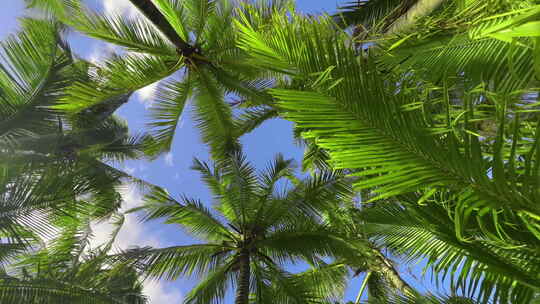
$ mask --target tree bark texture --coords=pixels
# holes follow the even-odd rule
[[[151,0],[130,0],[130,2],[140,10],[143,15],[147,18],[166,36],[168,40],[172,42],[181,53],[185,55],[188,55],[193,52],[193,47],[181,38],[175,30],[159,10],[152,2]]]
[[[378,263],[374,266],[372,270],[376,271],[382,274],[391,285],[393,287],[398,290],[404,294],[410,295],[414,294],[414,289],[406,282],[402,279],[398,272],[394,267],[391,261],[389,260],[381,253],[378,250],[374,249]]]
[[[445,0],[418,0],[407,12],[397,19],[391,26],[387,32],[387,34],[393,34],[407,30],[414,26],[415,21],[419,18],[430,14],[441,5],[442,5]]]
[[[250,259],[249,250],[244,249],[240,252],[239,261],[239,275],[238,284],[236,292],[235,304],[248,304],[249,300],[250,274]]]

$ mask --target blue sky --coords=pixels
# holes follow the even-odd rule
[[[171,153],[151,162],[147,161],[130,161],[117,165],[136,176],[163,187],[174,195],[184,194],[200,199],[204,202],[210,202],[209,194],[195,173],[189,170],[194,157],[208,161],[208,150],[201,142],[190,116],[189,109],[184,112],[180,126],[178,128]],[[273,120],[264,124],[254,132],[242,138],[244,149],[248,157],[257,168],[262,168],[279,152],[288,158],[301,159],[302,150],[293,144],[291,123],[281,120]],[[192,241],[179,227],[166,226],[160,223],[140,224],[132,214],[127,220],[126,226],[122,231],[116,246],[123,248],[134,245],[168,246],[178,244],[185,244]],[[147,107],[152,101],[152,86],[139,91],[116,113],[127,120],[132,132],[144,131],[145,122],[147,122]],[[148,283],[144,290],[152,297],[152,303],[180,303],[182,298],[196,283],[196,279],[181,279],[175,282]],[[70,37],[71,46],[79,56],[92,60],[98,60],[112,51],[111,47],[75,34]],[[17,28],[16,18],[24,13],[23,0],[3,0],[0,15],[2,22],[0,29],[0,39],[4,39],[7,34],[15,32]],[[345,1],[327,0],[297,0],[297,7],[302,11],[311,13],[334,12],[338,4]],[[135,13],[127,0],[90,0],[86,2],[94,8],[109,11],[116,11],[127,15]],[[141,195],[132,187],[127,186],[122,191],[127,204],[126,208],[135,206],[140,203]],[[108,234],[110,228],[106,225],[96,226],[96,243],[102,241]],[[347,294],[348,299],[353,300],[360,284],[360,277],[353,280]],[[404,270],[406,280],[414,281]],[[418,282],[413,284],[423,289]]]

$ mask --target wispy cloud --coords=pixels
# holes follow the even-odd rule
[[[169,303],[173,304],[182,302],[182,296],[179,292],[175,291],[169,291],[165,289],[164,284],[154,281],[150,281],[144,284],[143,292],[151,299],[151,303],[160,304],[165,303]]]
[[[154,83],[149,85],[143,88],[136,91],[136,94],[140,103],[142,103],[145,107],[147,109],[152,105],[154,96],[155,95],[155,91],[159,83],[160,82],[156,82]]]
[[[169,152],[165,154],[164,160],[166,164],[166,165],[171,167],[174,166],[174,161],[172,152]]]
[[[126,249],[133,246],[145,246],[160,247],[160,240],[153,236],[156,234],[148,230],[137,218],[135,214],[126,214],[125,221],[115,241],[113,248],[120,249]],[[148,296],[151,304],[172,303],[180,303],[182,299],[181,293],[176,289],[167,290],[162,282],[156,281],[145,281],[143,290],[144,294]],[[121,209],[121,213],[130,209],[141,205],[142,201],[142,195],[133,185],[125,185],[121,192],[122,197],[124,200],[124,204]],[[109,238],[114,228],[112,223],[104,222],[106,223],[96,223],[93,227],[94,236],[91,243],[91,247],[95,247],[105,243]]]
[[[131,4],[129,0],[104,0],[103,3],[103,8],[105,13],[110,14],[117,14],[132,17],[137,16],[138,12],[139,13],[137,9]]]
[[[115,248],[126,249],[132,246],[159,246],[159,241],[150,234],[145,234],[144,227],[138,220],[135,214],[127,214],[125,217],[125,222],[116,239],[114,245]],[[142,203],[142,194],[132,185],[125,185],[123,189],[120,192],[124,201],[123,205],[120,212],[125,212],[128,210],[141,205]],[[113,224],[109,222],[100,222],[93,226],[94,237],[91,243],[92,247],[98,246],[107,242],[114,228]]]
[[[137,170],[136,168],[127,166],[124,166],[123,171],[130,175],[133,175]]]
[[[109,57],[114,53],[119,52],[120,48],[112,44],[99,41],[101,42],[94,43],[93,46],[92,51],[88,57],[87,57],[90,62],[94,64],[98,65],[103,62],[103,60]]]

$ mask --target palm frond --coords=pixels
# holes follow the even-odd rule
[[[323,299],[331,303],[334,301],[338,301],[343,298],[347,287],[347,280],[346,280],[348,273],[346,266],[344,264],[336,263],[321,265],[318,267],[294,275],[297,279],[314,291],[314,295],[318,298]]]
[[[207,21],[214,12],[216,8],[216,0],[188,0],[183,2],[183,7],[187,10],[187,15],[186,20],[189,27],[197,37],[195,44],[198,44],[202,41],[197,40],[202,37],[203,32],[205,29]]]
[[[230,258],[228,261],[224,261],[221,265],[207,274],[203,280],[192,290],[186,296],[185,303],[202,304],[210,303],[215,304],[223,303],[223,300],[228,287],[233,279],[230,271],[234,265],[235,259]]]
[[[466,242],[458,239],[454,233],[452,220],[446,213],[443,207],[435,205],[419,207],[414,205],[399,206],[381,204],[364,210],[363,218],[367,221],[374,224],[370,233],[375,239],[399,254],[403,254],[408,261],[422,259],[437,273],[442,273],[435,278],[439,283],[448,278],[467,295],[476,296],[481,300],[490,299],[499,300],[503,302],[528,301],[534,294],[535,279],[538,257],[535,253],[528,250],[520,251],[510,248],[506,249],[491,245],[482,240],[470,241]]]
[[[175,58],[177,55],[175,48],[169,41],[163,38],[153,25],[143,18],[135,18],[117,15],[106,15],[92,11],[78,3],[65,3],[63,8],[65,12],[61,15],[56,9],[56,14],[59,19],[66,24],[85,35],[124,47],[128,50],[134,52],[143,53],[156,56],[160,55]]]
[[[131,210],[132,212],[139,211],[145,211],[145,215],[141,220],[145,221],[162,218],[166,218],[165,223],[172,224],[178,224],[188,229],[191,234],[212,241],[220,241],[236,239],[221,222],[211,214],[211,212],[199,201],[184,197],[181,199],[181,203],[172,198],[165,190],[156,188],[145,196],[144,200],[144,204],[140,207]]]
[[[194,104],[195,109],[194,112],[196,122],[202,136],[203,142],[209,144],[213,157],[217,159],[225,157],[229,154],[239,150],[239,145],[234,135],[234,126],[231,108],[224,102],[224,92],[206,71],[198,70],[198,77],[199,86],[195,94],[196,101]]]
[[[77,82],[68,88],[65,98],[54,108],[73,113],[77,113],[83,110],[104,102],[113,97],[127,94],[152,84],[170,75],[178,70],[183,64],[182,58],[171,60],[159,56],[129,54],[121,57],[116,56],[107,61],[102,66],[98,66],[90,70],[90,81]]]
[[[0,141],[8,143],[17,138],[17,134],[26,135],[34,133],[46,132],[52,129],[50,122],[57,118],[57,114],[47,108],[55,103],[58,98],[62,96],[64,89],[71,83],[70,76],[74,76],[70,71],[70,66],[73,62],[69,49],[64,45],[55,25],[48,21],[42,21],[30,19],[21,19],[22,30],[19,34],[8,37],[1,45],[2,49],[2,64],[0,68],[0,86],[1,90],[0,97],[1,102],[0,111]]]
[[[169,151],[172,145],[176,129],[181,122],[181,116],[186,105],[192,93],[192,84],[188,76],[181,82],[173,81],[162,83],[157,87],[155,100],[150,109],[150,116],[153,120],[147,125],[152,129],[153,141],[147,151],[153,154],[163,151]]]
[[[278,117],[278,113],[276,109],[269,107],[261,106],[259,107],[252,107],[242,112],[234,121],[236,133],[240,136],[247,134],[251,132],[257,128],[263,123],[271,119]]]
[[[386,27],[396,19],[405,14],[408,9],[418,1],[416,0],[409,0],[405,1],[389,0],[376,1],[370,0],[358,0],[354,1],[350,1],[341,6],[334,18],[338,24],[345,27],[350,26],[358,26],[363,27],[366,29],[371,29],[379,27],[379,26]]]
[[[328,230],[323,228],[318,227],[314,228],[302,227],[292,224],[287,227],[277,230],[271,233],[264,239],[256,242],[257,246],[264,249],[263,254],[280,263],[291,262],[300,259],[304,259],[311,263],[316,264],[318,257],[340,257],[348,259],[352,262],[363,258],[357,248],[353,247],[350,240],[344,239]],[[301,220],[305,225],[313,227],[313,223],[306,222]]]
[[[222,264],[230,248],[223,245],[215,244],[202,244],[198,245],[178,246],[155,249],[147,247],[143,248],[132,248],[116,256],[119,259],[128,262],[140,270],[147,277],[158,279],[175,280],[182,275],[188,275],[196,274],[201,275],[214,270],[223,266]]]
[[[190,28],[187,27],[187,22],[185,14],[186,14],[185,9],[182,1],[174,0],[159,0],[155,1],[155,5],[163,15],[170,25],[175,31],[178,35],[183,41],[188,41]]]
[[[82,288],[78,286],[52,280],[41,279],[41,280],[22,281],[7,279],[0,280],[0,301],[7,303],[19,304],[36,302],[50,304],[56,303],[61,304],[75,303],[86,304],[143,304],[147,303],[146,299],[139,297],[131,297],[128,303],[127,299]]]

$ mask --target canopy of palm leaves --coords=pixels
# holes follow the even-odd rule
[[[256,303],[318,303],[322,298],[333,299],[343,291],[335,278],[343,274],[343,270],[334,268],[297,275],[289,274],[284,267],[288,263],[295,263],[303,260],[313,265],[319,265],[321,258],[339,256],[354,261],[364,262],[371,255],[362,245],[362,240],[346,240],[323,225],[317,211],[339,203],[340,197],[349,195],[349,191],[338,175],[328,174],[315,176],[306,180],[296,180],[293,175],[291,160],[285,160],[279,154],[264,172],[257,173],[241,154],[212,165],[196,160],[193,168],[199,172],[214,196],[213,209],[208,209],[202,202],[186,197],[176,200],[163,190],[157,190],[147,195],[143,206],[137,209],[145,212],[143,220],[165,218],[165,223],[179,225],[203,242],[198,244],[157,249],[145,248],[129,250],[123,257],[133,260],[146,276],[173,280],[182,275],[201,275],[201,281],[187,296],[186,303],[221,303],[229,284],[236,287],[236,303],[247,303],[250,295]],[[278,183],[284,179],[292,180],[293,186],[285,189]],[[305,282],[318,283],[306,286]]]
[[[537,289],[538,208],[540,189],[538,126],[534,68],[534,41],[515,29],[534,19],[538,7],[524,0],[519,11],[510,11],[484,21],[487,15],[479,12],[482,3],[473,1],[462,7],[456,1],[445,5],[436,17],[425,21],[426,33],[413,41],[432,55],[420,56],[412,41],[402,41],[399,36],[375,45],[367,55],[359,57],[347,34],[334,32],[331,20],[324,17],[307,19],[300,16],[293,17],[292,23],[286,15],[276,15],[267,31],[254,28],[247,19],[239,21],[241,47],[251,54],[253,64],[280,72],[304,84],[303,90],[273,89],[271,94],[280,101],[279,106],[284,116],[293,121],[304,131],[303,135],[328,151],[333,168],[353,170],[356,189],[368,189],[375,194],[372,201],[399,199],[398,212],[406,204],[427,204],[442,210],[440,219],[422,219],[438,228],[447,227],[459,246],[453,248],[446,237],[440,247],[432,242],[434,234],[414,244],[404,239],[398,248],[407,254],[418,253],[417,257],[430,257],[437,272],[451,272],[457,279],[456,284],[472,294],[480,290],[480,298],[514,302],[527,302]],[[516,273],[505,272],[511,268],[488,270],[471,249],[464,246],[480,246],[491,255],[515,263]],[[476,44],[475,48],[449,47],[448,42],[464,43],[464,39]],[[449,29],[441,31],[439,25],[449,21]],[[402,196],[416,194],[416,199],[403,200]],[[442,47],[426,47],[426,43],[440,43]],[[399,57],[408,50],[415,56]],[[441,252],[446,252],[447,258],[441,259]],[[492,267],[499,267],[498,262],[492,261]],[[448,219],[446,224],[434,221]],[[502,12],[510,7],[501,6]]]
[[[142,304],[147,303],[146,297],[142,295],[142,286],[136,271],[128,265],[114,262],[107,254],[110,249],[123,222],[123,216],[117,216],[116,229],[107,243],[97,248],[88,248],[91,234],[89,217],[83,215],[77,216],[75,212],[69,217],[63,217],[55,222],[58,232],[56,236],[31,254],[20,256],[18,262],[10,266],[4,273],[0,274],[0,302],[5,303],[21,304],[32,303],[108,304]]]
[[[89,80],[78,82],[71,86],[62,102],[57,108],[74,113],[78,113],[89,107],[158,82],[153,104],[150,110],[150,127],[155,140],[147,146],[147,152],[153,154],[169,150],[186,103],[193,100],[195,118],[205,143],[209,143],[216,157],[227,151],[237,150],[238,146],[231,108],[225,99],[240,96],[256,104],[269,99],[269,95],[259,90],[269,85],[261,71],[245,63],[245,55],[235,44],[237,32],[232,21],[242,7],[231,1],[194,0],[182,1],[153,1],[129,0],[146,18],[132,18],[116,15],[106,15],[88,10],[77,0],[34,0],[29,5],[45,8],[70,27],[86,35],[123,47],[127,53],[120,57],[114,56],[101,64],[91,73]],[[256,5],[258,16],[263,17],[286,6],[287,1],[269,1],[270,7]]]
[[[41,300],[83,303],[141,303],[137,272],[151,278],[175,279],[182,275],[200,275],[201,283],[185,298],[188,303],[221,303],[230,285],[236,289],[236,303],[325,303],[340,300],[349,270],[367,273],[357,303],[367,285],[370,303],[470,303],[472,297],[482,303],[530,303],[540,287],[540,208],[540,135],[538,91],[540,79],[540,4],[533,0],[462,0],[356,1],[336,16],[307,17],[297,13],[284,1],[267,1],[256,4],[203,0],[130,0],[145,18],[104,15],[87,9],[77,0],[28,0],[29,4],[46,10],[69,27],[91,37],[123,47],[125,54],[94,64],[74,59],[55,22],[23,19],[24,32],[5,41],[0,76],[0,151],[2,160],[0,180],[0,262],[6,269],[0,283],[0,296],[12,302]],[[164,190],[153,187],[141,208],[146,220],[164,218],[166,223],[181,225],[202,243],[164,248],[138,248],[107,258],[108,247],[85,259],[78,213],[87,218],[111,216],[121,203],[116,188],[126,176],[107,162],[168,151],[184,107],[193,99],[196,122],[216,161],[214,167],[197,160],[194,166],[214,195],[213,209],[187,196],[176,200]],[[302,181],[294,177],[290,161],[278,156],[266,171],[257,173],[239,153],[238,137],[278,114],[296,123],[295,131],[307,148],[303,165],[312,170],[312,176]],[[150,122],[153,138],[130,137],[126,127],[111,115],[136,90],[159,81]],[[451,282],[451,291],[467,297],[420,296],[402,280],[379,248],[386,248],[405,262],[423,261],[435,274],[435,283]],[[24,259],[18,273],[6,266],[40,245],[40,238],[66,225],[70,227],[53,251],[41,251]],[[245,113],[235,118],[227,99],[238,96]],[[287,264],[307,261],[311,269],[294,274],[287,271]],[[350,184],[362,194],[362,208],[352,208]],[[353,36],[339,28],[354,26]],[[287,179],[292,187],[279,186]]]
[[[117,188],[128,175],[111,167],[112,162],[141,156],[143,137],[130,137],[126,124],[110,116],[111,111],[93,108],[79,115],[66,115],[51,108],[63,96],[68,86],[86,75],[87,63],[75,60],[63,39],[57,24],[48,21],[29,19],[21,19],[22,31],[1,43],[3,60],[0,64],[0,185],[0,224],[1,238],[0,261],[3,267],[15,254],[33,247],[40,237],[50,237],[55,231],[53,222],[74,212],[82,212],[97,218],[107,217],[120,207],[121,199]],[[115,107],[115,102],[105,103]]]

